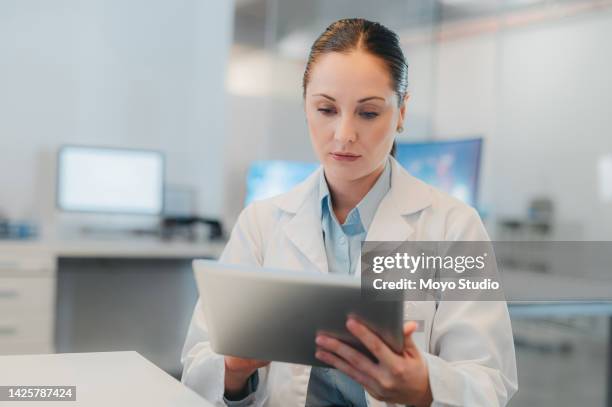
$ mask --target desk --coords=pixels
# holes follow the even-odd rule
[[[584,301],[532,301],[508,302],[510,317],[515,318],[534,318],[582,316],[607,316],[609,328],[608,338],[607,385],[606,406],[612,407],[612,301],[596,300],[612,298],[612,283],[609,279],[587,280],[576,277],[531,272],[523,270],[509,270],[504,273],[504,291],[509,294],[509,298],[551,299],[562,294],[570,297],[588,299]]]
[[[194,258],[218,258],[226,242],[169,242],[146,238],[116,240],[88,240],[20,242],[0,241],[0,354],[30,354],[63,352],[116,351],[134,348],[174,375],[179,373],[178,356],[196,295],[189,263]],[[114,332],[112,340],[100,341],[110,336],[99,333]],[[162,325],[168,329],[160,332]]]
[[[62,242],[54,246],[53,250],[57,257],[72,258],[166,258],[218,258],[227,242],[223,241],[192,243],[176,242],[171,241],[167,242],[159,240],[143,240],[133,239],[128,241],[96,241],[74,242]]]
[[[599,315],[608,317],[608,348],[606,398],[606,407],[612,407],[612,302],[607,302],[595,301],[593,302],[517,302],[508,304],[510,316],[513,317],[541,318],[559,316]]]
[[[104,240],[100,239],[62,240],[37,241],[29,242],[0,241],[0,270],[7,267],[8,259],[2,259],[3,254],[12,254],[14,264],[25,256],[39,258],[43,255],[51,256],[55,259],[59,257],[78,258],[218,258],[225,245],[226,241],[203,242],[189,243],[191,242],[164,241],[157,239],[134,238],[130,239]]]
[[[159,406],[194,407],[213,406],[195,393],[135,352],[107,352],[105,353],[90,353],[38,355],[0,356],[0,385],[49,385],[76,386],[76,401],[52,402],[53,406],[77,407],[142,406],[155,407]],[[40,402],[19,402],[14,404],[22,407],[33,406],[40,406]],[[9,404],[0,401],[0,405]]]

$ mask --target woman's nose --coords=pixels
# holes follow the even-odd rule
[[[340,142],[345,143],[354,142],[357,137],[357,132],[355,126],[353,122],[350,118],[343,118],[339,120],[338,125],[335,132],[335,139]]]

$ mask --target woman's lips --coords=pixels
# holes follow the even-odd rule
[[[361,157],[360,155],[356,155],[347,153],[330,153],[332,157],[336,160],[341,161],[354,161]]]

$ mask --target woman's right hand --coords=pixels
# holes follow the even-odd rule
[[[225,356],[225,391],[226,395],[233,399],[240,399],[246,397],[246,385],[249,378],[258,368],[266,366],[271,362],[265,361],[228,356]]]

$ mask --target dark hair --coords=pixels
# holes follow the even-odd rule
[[[407,91],[408,83],[408,65],[400,46],[398,36],[392,31],[381,24],[359,18],[338,20],[327,27],[325,31],[320,35],[311,47],[303,78],[303,96],[305,97],[313,65],[321,55],[332,52],[349,53],[354,50],[361,49],[382,59],[386,65],[392,78],[393,88],[398,97],[398,106],[402,104]],[[390,154],[395,154],[395,141]]]

